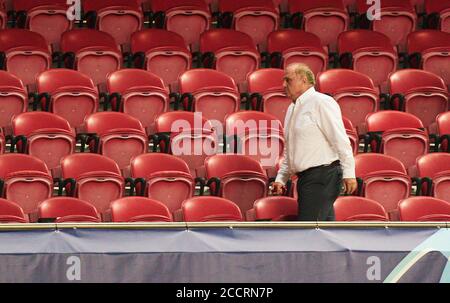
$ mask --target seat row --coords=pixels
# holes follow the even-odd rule
[[[46,200],[39,204],[37,212],[39,223],[97,223],[102,221],[101,216],[93,205],[88,202],[76,198],[64,197],[54,197]],[[111,222],[147,223],[152,222],[173,222],[174,218],[168,208],[162,203],[153,199],[142,197],[126,197],[111,202],[109,210]],[[240,209],[231,201],[223,198],[207,196],[209,197],[196,197],[185,200],[181,205],[179,222],[216,222],[231,221],[238,222],[244,219]],[[450,203],[439,199],[427,197],[412,197],[399,202],[398,207],[401,221],[414,222],[429,222],[450,221]],[[340,197],[334,204],[334,209],[336,216],[336,221],[358,222],[379,221],[390,221],[383,207],[375,201],[366,198],[354,197]],[[268,197],[255,201],[253,208],[248,212],[253,215],[252,219],[247,216],[247,221],[297,221],[298,205],[295,199],[284,197]],[[29,219],[18,204],[0,198],[0,223],[28,223]]]
[[[409,198],[411,195],[422,196],[431,196],[435,198],[450,202],[450,153],[433,153],[417,157],[414,166],[407,170],[401,161],[391,156],[380,154],[370,153],[368,154],[360,154],[355,156],[356,174],[358,182],[358,190],[355,195],[373,200],[380,204],[389,216],[390,220],[398,220],[399,212],[398,207],[399,201]],[[297,193],[295,192],[296,177],[293,177],[291,186],[289,184],[287,194],[296,198]]]
[[[173,0],[169,1],[157,0],[148,1],[134,0],[84,0],[78,9],[84,11],[83,18],[90,27],[106,31],[113,35],[119,44],[129,43],[130,34],[142,28],[147,18],[147,24],[179,33],[185,38],[186,42],[196,50],[200,34],[210,28],[212,21],[217,22],[217,26],[233,28],[250,34],[261,50],[265,50],[265,41],[268,33],[279,28],[283,22],[285,27],[303,28],[319,35],[324,45],[328,45],[334,50],[338,34],[350,28],[351,22],[354,27],[369,28],[387,34],[395,46],[405,43],[406,35],[417,27],[418,19],[414,5],[408,0],[386,0],[380,3],[380,18],[368,18],[367,13],[372,5],[363,0],[350,1],[334,0],[307,1],[291,0],[287,2],[287,12],[280,14],[279,5],[282,1],[262,0],[245,0],[236,2],[224,0],[219,0],[217,4],[218,11],[212,14],[209,5],[211,1],[195,0]],[[13,4],[13,10],[9,13],[14,25],[30,28],[43,34],[50,43],[56,43],[63,31],[73,27],[74,22],[66,18],[66,14],[70,7],[65,0],[41,0],[37,1],[15,0]],[[426,16],[423,23],[425,27],[440,28],[444,31],[448,31],[448,10],[450,5],[444,1],[428,0],[425,4]],[[347,4],[353,4],[356,11],[350,16],[346,8]],[[81,18],[76,9],[73,9],[73,17]],[[6,17],[4,13],[2,25],[6,25]]]

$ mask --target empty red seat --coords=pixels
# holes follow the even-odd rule
[[[388,213],[391,220],[398,220],[397,206],[399,201],[410,196],[411,186],[411,181],[404,166],[400,161],[393,157],[386,155],[371,153],[359,154],[355,157],[356,176],[362,181],[362,186],[360,194],[366,198],[374,200],[380,203]]]
[[[61,158],[74,152],[76,143],[75,133],[67,120],[55,114],[44,112],[26,112],[18,115],[13,118],[12,123],[13,134],[15,139],[17,150],[23,153],[27,153],[44,161],[49,169],[57,168],[60,164]]]
[[[117,164],[111,159],[101,155],[89,153],[77,153],[64,157],[61,161],[61,174],[63,179],[67,185],[66,190],[73,196],[90,203],[103,215],[109,207],[110,202],[120,198],[124,195],[125,187],[125,181]]]
[[[425,11],[427,15],[426,24],[428,28],[437,28],[444,32],[450,33],[450,2],[445,0],[425,0]]]
[[[240,109],[240,95],[237,87],[233,79],[226,74],[215,70],[207,69],[193,69],[183,73],[179,79],[180,100],[183,105],[185,110],[197,112],[201,112],[204,117],[209,120],[215,120],[223,123],[227,115],[235,112]]]
[[[289,11],[291,15],[291,25],[295,28],[303,28],[305,31],[313,33],[321,39],[322,45],[328,46],[331,51],[335,51],[337,42],[338,35],[342,32],[346,31],[349,26],[349,17],[342,0],[317,0],[313,1],[293,0],[289,0]]]
[[[14,0],[13,5],[15,16],[15,20],[18,26],[19,27],[26,28],[42,35],[46,40],[48,44],[57,46],[59,43],[61,34],[73,27],[73,20],[69,20],[67,14],[69,6],[66,0]]]
[[[91,78],[95,85],[106,83],[106,78],[108,74],[120,68],[122,64],[122,56],[120,50],[113,37],[107,33],[91,29],[75,29],[65,32],[61,37],[61,49],[64,54],[63,61],[66,67],[75,69],[85,74]]]
[[[154,134],[154,120],[160,114],[167,111],[169,107],[169,93],[161,78],[154,74],[148,71],[137,69],[122,69],[109,74],[107,81],[107,89],[109,93],[110,102],[113,110],[120,111],[130,115],[138,119],[147,130],[149,134]]]
[[[192,175],[202,177],[204,176],[204,164],[206,157],[217,154],[218,145],[218,137],[209,121],[199,113],[178,111],[164,113],[157,117],[155,121],[155,130],[158,136],[158,144],[162,152],[169,153],[174,155],[184,160],[188,165]]]
[[[390,75],[389,80],[389,85],[391,97],[391,105],[398,109],[412,114],[419,118],[423,124],[431,133],[435,133],[435,123],[437,115],[448,110],[449,102],[449,98],[446,85],[440,77],[430,72],[413,69],[400,70]]]
[[[407,51],[409,55],[409,59],[408,59],[410,67],[415,68],[420,68],[432,72],[441,77],[442,77],[446,85],[450,87],[450,33],[447,33],[436,30],[422,30],[416,31],[408,35]]]
[[[3,188],[2,197],[10,201],[17,203],[23,210],[25,214],[30,214],[30,221],[34,222],[37,220],[36,213],[38,204],[43,201],[51,197],[53,193],[53,180],[47,167],[44,162],[30,155],[16,154],[8,154],[0,155],[0,177],[3,182]]]
[[[4,30],[0,30],[0,52],[4,53],[0,55],[0,67],[13,74],[22,80],[25,85],[33,84],[35,81],[36,75],[45,70],[51,67],[52,57],[50,50],[44,37],[37,33],[23,29],[6,29]]]
[[[422,181],[421,194],[427,195],[431,195],[436,198],[450,202],[450,153],[430,153],[417,159],[417,172]]]
[[[370,199],[359,197],[353,197],[350,196],[346,197],[340,197],[335,201],[334,206],[336,221],[388,221],[389,219],[387,214],[385,210],[382,205],[378,202]]]
[[[226,133],[228,138],[232,138],[229,142],[233,151],[237,153],[246,155],[261,163],[264,168],[269,168],[274,167],[283,153],[285,143],[282,124],[276,117],[269,114],[255,111],[241,111],[228,116],[226,120]]]
[[[450,221],[450,203],[442,200],[430,197],[412,197],[399,202],[399,209],[400,217],[401,221],[420,221],[424,222],[429,221]]]
[[[356,128],[352,125],[354,124],[350,121],[351,120],[342,115],[343,122],[347,135],[349,138],[353,152],[354,156],[355,155],[358,153],[359,145],[359,137]]]
[[[172,86],[171,91],[178,91],[176,86],[179,75],[191,68],[192,60],[192,56],[182,36],[173,32],[160,29],[146,29],[132,34],[131,41],[131,50],[133,54],[133,61],[135,66],[146,69],[162,78],[166,86]]]
[[[191,51],[198,51],[200,34],[209,29],[211,21],[211,14],[207,3],[203,0],[151,0],[151,7],[153,14],[153,18],[158,26],[181,35],[190,47]]]
[[[95,134],[94,138],[95,146],[90,146],[91,150],[106,156],[112,159],[118,164],[121,170],[129,165],[132,158],[140,154],[146,153],[148,149],[148,139],[145,130],[139,120],[127,114],[116,112],[100,112],[89,115],[85,120],[85,131],[91,134]]]
[[[359,134],[364,134],[366,129],[365,122],[366,115],[372,112],[376,112],[379,108],[379,98],[372,80],[366,75],[355,71],[344,69],[332,69],[318,75],[316,85],[318,90],[323,93],[330,94],[338,103],[342,111],[342,115],[349,119],[357,129]]]
[[[320,38],[313,33],[291,29],[284,30],[279,30],[270,33],[267,39],[267,50],[269,57],[265,59],[266,66],[281,68],[284,68],[290,64],[295,63],[303,63],[309,66],[315,75],[327,69],[328,65],[328,52],[322,45]]]
[[[203,66],[214,68],[232,77],[238,85],[241,91],[246,91],[245,82],[248,75],[255,70],[259,68],[260,62],[260,55],[252,39],[248,34],[234,30],[228,29],[212,29],[201,34],[200,41],[200,52],[203,54],[202,61]]]
[[[367,28],[367,25],[363,24],[368,22],[367,16],[369,11],[372,15],[373,20],[369,21],[369,27],[373,30],[384,34],[389,37],[390,40],[393,45],[399,47],[399,51],[404,51],[406,46],[406,40],[409,33],[415,31],[416,28],[417,18],[414,7],[410,0],[384,0],[379,2],[380,8],[379,16],[374,10],[369,8],[374,5],[372,2],[368,2],[365,0],[357,0],[357,11],[360,16],[359,24],[360,28]]]
[[[222,221],[241,221],[243,220],[241,212],[239,208],[236,204],[229,200],[218,197],[204,196],[202,197],[194,197],[183,202],[182,209],[183,217],[185,222],[199,222]]]
[[[222,154],[208,157],[205,162],[206,174],[209,186],[213,195],[222,197],[230,200],[237,204],[243,214],[252,209],[255,201],[266,196],[267,192],[267,184],[268,180],[264,170],[261,164],[249,157],[243,155],[229,154]]]
[[[248,34],[258,46],[261,51],[265,50],[268,33],[278,29],[279,25],[279,13],[272,0],[243,0],[239,1],[219,0],[219,10],[221,13],[219,20],[219,24],[223,27],[230,27],[236,30]]]
[[[154,199],[161,202],[173,213],[180,210],[182,202],[194,195],[195,187],[195,182],[188,166],[183,160],[175,156],[161,153],[148,153],[133,158],[130,169],[131,173],[131,177],[135,179],[136,193],[139,195]]]
[[[367,131],[372,134],[372,137],[376,143],[374,147],[376,151],[392,156],[400,160],[405,166],[407,170],[414,166],[417,158],[422,155],[428,153],[429,147],[429,141],[427,133],[423,130],[424,126],[420,119],[411,114],[397,111],[380,111],[378,112],[369,114],[366,119]]]
[[[74,128],[80,127],[83,123],[86,116],[97,111],[98,107],[99,99],[98,91],[91,79],[82,73],[77,71],[66,69],[50,69],[38,75],[36,80],[38,97],[35,102],[40,103],[42,109],[56,114],[66,119],[70,124]]]
[[[111,35],[119,45],[128,44],[130,43],[130,37],[132,33],[141,29],[143,25],[144,19],[143,13],[141,8],[138,4],[136,0],[83,0],[83,8],[88,24],[91,28],[96,28]]]
[[[87,202],[76,198],[68,197],[54,197],[40,203],[38,207],[38,212],[39,222],[53,222],[58,223],[81,222],[87,222],[96,223],[100,222],[100,217],[95,207]]]
[[[28,97],[27,92],[21,80],[12,74],[4,71],[0,71],[0,127],[3,128],[11,126],[11,121],[12,117],[20,113],[28,110]]]
[[[111,202],[111,213],[113,222],[172,222],[172,216],[167,207],[162,203],[153,199],[142,197],[124,197],[124,198]]]
[[[340,56],[340,63],[342,67],[349,68],[362,73],[370,77],[373,81],[376,87],[380,87],[381,91],[385,92],[385,86],[389,74],[393,72],[397,69],[398,59],[396,50],[392,45],[388,37],[382,33],[368,30],[350,30],[340,34],[338,40],[338,49]]]
[[[252,209],[248,211],[246,215],[247,221],[253,220],[258,221],[297,221],[298,217],[298,204],[297,200],[289,197],[279,196],[274,196],[270,197],[266,197],[255,201],[254,205]]]
[[[440,147],[442,151],[450,152],[450,112],[445,112],[447,113],[442,113],[436,118],[437,128],[437,132],[439,136],[439,141]]]
[[[253,110],[259,110],[274,116],[284,124],[286,115],[288,108],[292,103],[291,99],[287,97],[283,84],[284,70],[272,68],[266,68],[264,69],[260,69],[253,72],[248,76],[247,81],[248,85],[249,101]]]
[[[24,213],[22,208],[16,203],[3,199],[0,198],[0,223],[25,223],[29,222],[27,217]]]

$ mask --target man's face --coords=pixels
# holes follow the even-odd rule
[[[305,90],[306,92],[307,85],[306,78],[301,76],[297,74],[291,69],[287,69],[284,76],[283,81],[283,86],[288,97],[292,99],[292,100],[296,100]]]

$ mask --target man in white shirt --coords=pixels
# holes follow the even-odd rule
[[[333,205],[340,193],[342,186],[345,193],[352,194],[357,188],[357,183],[355,177],[355,165],[350,141],[347,135],[343,124],[341,111],[338,104],[332,97],[318,92],[314,89],[315,77],[309,67],[303,64],[291,64],[285,69],[284,84],[287,95],[294,101],[287,111],[285,123],[285,141],[284,160],[280,166],[276,180],[272,185],[272,193],[279,195],[285,190],[285,185],[292,175],[298,175],[297,185],[300,221],[317,221],[334,220],[334,212]]]

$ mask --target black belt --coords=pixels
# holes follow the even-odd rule
[[[338,166],[340,166],[340,162],[338,159],[330,164],[317,166],[309,168],[301,172],[296,173],[297,176],[300,177],[304,176],[305,174],[317,169],[322,168],[330,168]]]

